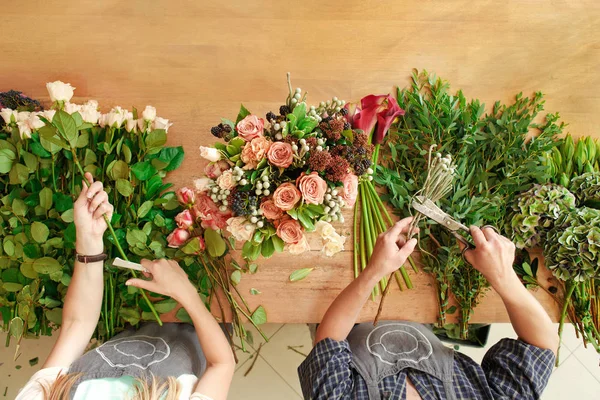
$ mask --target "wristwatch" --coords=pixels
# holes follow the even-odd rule
[[[104,253],[90,256],[91,255],[83,255],[76,253],[76,261],[87,264],[89,263],[93,263],[103,261],[107,259],[108,258],[107,254]]]

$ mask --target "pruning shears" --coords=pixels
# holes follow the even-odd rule
[[[116,257],[113,262],[113,266],[135,270],[142,272],[147,272],[149,271],[140,264],[124,260],[118,257]]]
[[[465,257],[465,252],[475,248],[474,244],[473,244],[458,232],[462,231],[470,234],[470,229],[465,225],[454,219],[448,214],[443,211],[431,200],[422,196],[414,196],[411,205],[416,211],[420,213],[448,229],[456,239],[464,245],[464,247],[461,254],[465,262],[468,262]],[[497,233],[499,232],[496,228],[490,225],[486,225],[484,228],[491,228]]]

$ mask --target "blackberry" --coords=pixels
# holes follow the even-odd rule
[[[291,112],[290,108],[286,105],[282,105],[279,109],[279,113],[283,116],[285,116]]]
[[[214,136],[218,138],[222,138],[224,136],[224,132],[222,126],[220,125],[216,126],[213,126],[211,129],[211,134]]]
[[[332,116],[328,116],[324,118],[323,117],[322,122],[324,122],[326,123],[333,120],[333,117]]]
[[[350,130],[351,128],[351,126],[349,122],[345,122],[344,125],[344,130]],[[346,109],[341,109],[344,110]]]
[[[252,208],[258,208],[258,196],[252,195],[248,192],[244,192],[236,191],[231,197],[231,208],[235,215],[240,216],[246,216],[252,214]]]
[[[367,158],[363,158],[365,159],[360,159],[355,162],[354,165],[355,175],[360,176],[364,175],[367,171],[370,166],[371,168],[371,160]]]
[[[342,116],[346,116],[348,113],[348,109],[344,108],[341,108],[340,113]]]
[[[359,147],[355,149],[356,154],[363,156],[367,154],[367,152],[365,148],[363,147]]]
[[[266,115],[266,117],[267,121],[271,121],[276,119],[276,115],[272,112],[268,112]]]
[[[230,128],[232,127],[226,124],[219,124],[223,130],[224,132],[229,133],[230,133],[232,129]]]

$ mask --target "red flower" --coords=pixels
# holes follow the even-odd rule
[[[380,144],[383,140],[393,122],[397,116],[404,115],[404,111],[399,106],[395,98],[390,95],[369,95],[361,99],[361,106],[347,104],[345,108],[349,111],[345,118],[351,124],[353,128],[363,130],[368,136],[372,133],[377,123],[377,128],[373,134],[372,143],[376,144]]]

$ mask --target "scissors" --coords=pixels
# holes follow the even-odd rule
[[[118,257],[116,257],[113,262],[113,266],[116,266],[122,268],[127,268],[143,272],[147,272],[149,271],[140,264],[128,261],[121,259]]]
[[[457,221],[443,211],[432,201],[422,196],[415,196],[412,201],[411,205],[416,211],[420,213],[448,229],[458,241],[462,243],[464,247],[461,254],[464,261],[470,264],[465,257],[465,252],[476,247],[462,235],[457,232],[462,231],[470,233],[470,229],[465,225]],[[490,225],[487,225],[483,228],[491,228],[497,233],[499,232],[496,228]]]

